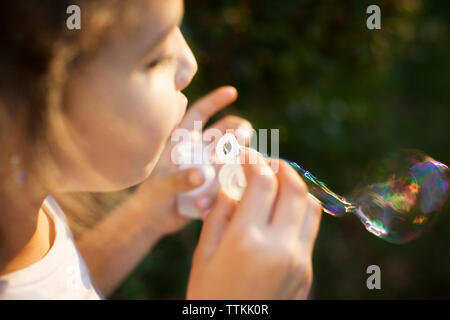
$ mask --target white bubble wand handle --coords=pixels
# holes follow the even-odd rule
[[[214,183],[216,179],[216,171],[214,167],[211,163],[210,152],[202,142],[200,136],[195,136],[190,140],[176,145],[172,151],[172,158],[178,166],[178,170],[183,170],[192,168],[196,168],[202,172],[205,180],[203,184],[197,188],[186,192],[178,193],[176,197],[178,213],[189,218],[199,218],[201,214],[200,210],[195,206],[195,199],[199,196],[207,192],[214,187]]]
[[[219,161],[224,164],[220,170],[218,176],[219,183],[222,189],[231,199],[240,200],[247,184],[244,172],[239,160],[239,155],[242,149],[248,149],[256,152],[256,150],[239,145],[237,140],[234,135],[227,133],[219,140],[215,150],[216,156]]]

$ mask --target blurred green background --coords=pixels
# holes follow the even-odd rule
[[[210,1],[191,0],[186,2],[186,11],[182,29],[198,60],[199,72],[186,93],[192,101],[218,86],[228,84],[236,86],[240,93],[238,102],[220,114],[238,114],[250,120],[255,128],[280,128],[280,156],[299,162],[322,179],[334,190],[345,195],[357,184],[369,162],[399,148],[418,148],[442,162],[450,164],[450,89],[450,65],[449,42],[450,1],[426,1],[414,0],[368,1],[361,0],[331,1],[298,0]],[[431,231],[412,243],[402,246],[390,244],[368,233],[355,217],[337,218],[324,215],[314,254],[314,281],[310,299],[343,299],[450,298],[450,208],[448,203],[438,223]],[[198,220],[176,235],[165,237],[112,297],[118,299],[184,299],[192,255],[201,226]],[[381,267],[381,290],[368,290],[366,286],[366,268],[373,263]],[[381,7],[381,30],[367,30],[366,25],[366,9],[372,3]]]

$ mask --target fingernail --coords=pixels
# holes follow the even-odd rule
[[[197,203],[199,207],[203,209],[207,209],[211,204],[212,202],[211,198],[207,196],[204,196],[200,198]]]
[[[204,181],[203,173],[199,170],[197,169],[190,172],[189,177],[189,183],[193,186],[200,186]]]
[[[231,98],[237,96],[238,93],[236,88],[232,87],[227,87],[227,93],[230,97]]]
[[[197,130],[192,130],[191,133],[191,140],[194,141],[200,141],[202,138],[202,133]]]
[[[236,130],[236,132],[239,136],[241,139],[245,140],[245,141],[249,139],[253,133],[253,129],[252,127],[247,125],[244,125],[240,127]]]

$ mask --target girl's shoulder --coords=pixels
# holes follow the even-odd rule
[[[49,195],[45,200],[41,207],[49,216],[53,220],[55,232],[55,238],[52,246],[45,256],[40,260],[26,268],[10,273],[0,277],[0,299],[97,299],[102,298],[101,294],[97,291],[92,283],[90,275],[86,265],[76,246],[71,232],[66,222],[66,219],[63,211],[53,196]]]

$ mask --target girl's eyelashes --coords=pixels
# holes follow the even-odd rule
[[[153,60],[145,66],[145,70],[150,70],[156,68],[156,67],[164,65],[171,62],[173,59],[174,58],[170,55],[165,55],[167,56],[161,56]]]
[[[163,58],[158,58],[153,60],[145,66],[145,68],[146,70],[151,69],[155,67],[159,64],[162,59]]]

